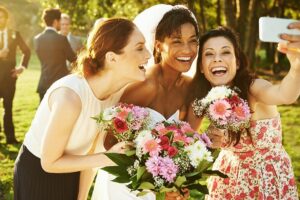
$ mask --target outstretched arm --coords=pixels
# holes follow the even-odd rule
[[[250,90],[252,96],[254,96],[256,100],[265,104],[270,105],[290,104],[296,101],[300,94],[300,35],[293,35],[283,34],[281,39],[284,39],[288,42],[283,42],[278,44],[278,51],[286,54],[291,66],[289,71],[280,84],[273,85],[269,82],[265,80],[259,79],[255,80]],[[300,29],[300,21],[290,25],[290,28],[296,28]]]

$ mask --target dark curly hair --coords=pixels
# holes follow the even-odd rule
[[[157,40],[163,42],[166,37],[170,37],[174,32],[176,32],[180,33],[180,27],[184,24],[189,23],[193,25],[195,29],[197,38],[199,37],[199,33],[197,23],[194,17],[193,16],[191,11],[186,8],[182,7],[177,7],[173,8],[169,11],[165,13],[163,17],[159,23],[156,29],[155,36],[155,40]],[[160,53],[155,50],[155,47],[153,53],[155,63],[159,63],[161,61],[161,57]]]
[[[201,72],[202,54],[204,45],[209,39],[217,37],[223,37],[230,41],[234,48],[235,58],[236,56],[236,62],[239,67],[237,70],[236,76],[234,78],[232,87],[237,87],[240,91],[239,95],[243,100],[248,100],[248,96],[250,87],[253,82],[255,77],[248,69],[248,63],[247,59],[240,46],[239,42],[239,38],[237,34],[232,30],[226,27],[221,26],[217,28],[207,32],[200,38],[199,45],[199,51],[197,63],[197,70],[192,82],[193,93],[190,97],[190,102],[196,98],[201,99],[205,97],[208,93],[212,87],[210,83]],[[242,131],[238,133],[229,133],[230,143],[235,142],[236,145],[239,142]],[[247,130],[248,135],[251,137],[249,130]]]

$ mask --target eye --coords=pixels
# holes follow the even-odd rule
[[[203,55],[208,56],[212,56],[214,54],[210,52],[207,52]]]
[[[225,55],[230,54],[232,53],[229,51],[225,51],[221,54],[227,54]]]
[[[193,39],[188,42],[193,43],[198,45],[198,40],[197,39]]]
[[[181,40],[172,40],[172,43],[175,44],[181,44],[182,43]]]

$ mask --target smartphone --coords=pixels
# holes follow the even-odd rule
[[[269,17],[260,17],[259,20],[259,39],[264,42],[270,42],[279,43],[277,42],[283,41],[279,36],[284,33],[289,34],[296,35],[300,35],[300,30],[298,29],[289,29],[288,26],[290,23],[298,21],[299,20],[281,18]]]

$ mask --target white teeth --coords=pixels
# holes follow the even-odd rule
[[[178,60],[187,61],[191,60],[191,57],[177,57]]]
[[[228,70],[224,67],[216,67],[211,70],[213,73],[217,71],[226,71]]]

